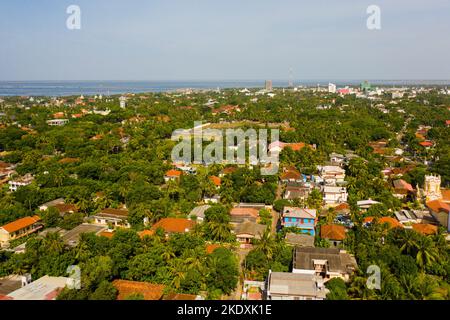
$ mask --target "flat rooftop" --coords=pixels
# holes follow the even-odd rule
[[[87,224],[81,224],[73,229],[66,232],[62,237],[65,243],[72,246],[76,246],[79,240],[81,234],[86,233],[93,233],[97,234],[101,231],[106,229],[106,227],[102,226]]]
[[[22,286],[21,278],[17,276],[8,276],[6,277],[0,278],[0,295],[7,295],[12,292],[21,288]]]

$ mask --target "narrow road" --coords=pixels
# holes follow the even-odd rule
[[[239,259],[239,278],[237,286],[235,291],[229,296],[229,300],[241,300],[242,293],[243,289],[243,281],[244,277],[243,268],[242,266],[246,256],[250,251],[250,249],[246,249],[240,248],[237,251],[237,252]]]

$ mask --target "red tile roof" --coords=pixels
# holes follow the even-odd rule
[[[25,228],[28,227],[41,220],[39,216],[36,215],[32,217],[25,217],[17,220],[13,222],[7,224],[1,227],[3,229],[9,233],[11,233]]]
[[[190,230],[194,227],[195,223],[194,221],[188,219],[182,218],[163,218],[152,226],[152,230],[157,230],[158,228],[162,228],[165,232],[170,233],[183,233]]]
[[[344,226],[332,224],[333,225],[322,225],[321,228],[321,232],[320,234],[321,238],[333,240],[344,240],[346,236],[346,230]]]
[[[114,280],[113,283],[114,287],[117,289],[118,293],[117,300],[123,300],[127,299],[130,295],[137,294],[142,294],[145,300],[161,300],[165,286],[160,284],[154,284],[145,282],[141,282],[125,280]]]

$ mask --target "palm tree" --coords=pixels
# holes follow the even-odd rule
[[[437,251],[433,243],[430,238],[426,237],[421,237],[416,243],[417,254],[416,257],[416,261],[420,268],[423,270],[428,266],[430,266],[437,258]]]
[[[79,261],[86,261],[90,256],[90,250],[87,241],[87,234],[84,233],[80,235],[80,238],[78,243],[75,249],[76,253],[75,258]]]
[[[417,246],[417,235],[414,231],[408,230],[402,230],[400,231],[399,240],[404,244],[400,247],[401,252],[405,252],[407,254],[411,254],[416,250]]]
[[[64,243],[59,233],[53,232],[49,232],[51,233],[47,233],[43,240],[43,244],[46,250],[52,252],[56,253],[60,253],[63,251],[64,247]]]
[[[171,260],[176,257],[176,256],[171,247],[166,247],[162,254],[161,255],[162,258],[167,262]]]
[[[420,274],[417,279],[417,284],[415,287],[416,298],[422,300],[441,300],[445,299],[445,294],[440,290],[439,285],[436,279],[432,276],[424,274]]]
[[[223,223],[219,221],[208,221],[207,226],[212,235],[214,240],[221,241],[228,239],[230,235],[231,229],[230,225],[227,223]]]
[[[178,259],[174,259],[170,265],[169,268],[173,276],[172,281],[172,285],[178,290],[181,286],[181,282],[185,279],[186,275],[185,265],[183,260]]]
[[[359,276],[355,276],[352,280],[349,287],[348,292],[349,295],[353,297],[353,299],[362,300],[372,300],[376,298],[376,296],[373,290],[369,289],[367,286],[367,279],[364,277]]]
[[[334,208],[329,208],[326,215],[326,222],[327,224],[331,224],[333,223],[336,216],[336,213]]]
[[[78,200],[77,204],[76,204],[78,208],[79,208],[81,212],[86,213],[90,205],[90,201],[89,200],[85,198],[82,198]]]
[[[272,259],[275,248],[275,242],[273,238],[272,237],[270,226],[268,226],[259,240],[257,240],[255,245],[255,249],[260,251],[266,256],[268,260]]]

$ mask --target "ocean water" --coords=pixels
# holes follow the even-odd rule
[[[214,89],[219,88],[223,89],[228,88],[264,88],[265,80],[237,80],[235,81],[0,81],[0,96],[49,96],[96,95],[100,94],[105,95],[110,95],[128,93],[161,92],[173,91],[179,89]],[[450,81],[442,80],[429,81],[383,80],[369,81],[374,85],[439,85],[441,86],[450,85]],[[357,85],[363,81],[359,80],[294,80],[294,85],[313,86],[319,85],[324,86],[331,82],[335,83],[339,86],[350,85]],[[279,81],[273,80],[273,87],[288,87],[288,81]]]
[[[264,82],[260,83],[256,82],[218,81],[207,81],[203,82],[197,81],[188,81],[184,82],[180,81],[23,81],[8,81],[4,82],[0,82],[0,96],[61,96],[84,95],[110,95],[128,93],[162,92],[188,88],[195,89],[214,89],[218,88],[252,87],[263,86]]]

